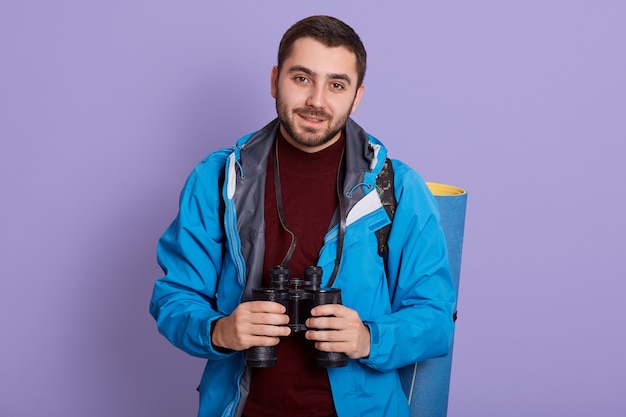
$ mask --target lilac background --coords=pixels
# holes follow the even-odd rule
[[[449,416],[622,416],[626,414],[626,335],[623,317],[625,284],[626,214],[624,153],[626,149],[626,5],[624,1],[495,1],[407,2],[319,1],[315,5],[286,1],[54,1],[3,0],[0,4],[0,342],[0,416],[94,417],[107,416],[195,416],[196,388],[204,363],[173,348],[159,335],[147,309],[152,286],[160,272],[155,261],[155,242],[175,215],[178,194],[189,171],[206,153],[258,128],[275,116],[268,81],[280,36],[293,21],[319,12],[343,18],[361,34],[370,55],[366,94],[354,118],[387,144],[392,154],[414,165],[428,180],[463,186],[469,193],[458,322],[449,407]]]

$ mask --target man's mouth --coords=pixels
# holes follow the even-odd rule
[[[320,113],[300,112],[296,112],[297,115],[306,122],[310,123],[317,124],[321,123],[327,120],[329,118],[325,115],[319,114]]]
[[[299,116],[306,121],[313,123],[319,123],[323,121],[324,119],[312,116],[300,115]]]

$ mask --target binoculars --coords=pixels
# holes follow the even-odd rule
[[[281,266],[273,266],[270,271],[271,288],[257,288],[252,290],[252,301],[272,301],[280,303],[286,307],[286,313],[290,319],[288,325],[294,334],[308,330],[305,323],[310,316],[311,309],[319,305],[330,304],[341,304],[341,290],[334,288],[320,288],[322,273],[322,268],[315,266],[307,266],[303,272],[303,278],[291,278],[288,268]],[[245,358],[246,366],[254,368],[263,368],[276,366],[277,358],[275,346],[255,346],[245,350]],[[342,367],[347,365],[347,356],[340,352],[325,352],[317,350],[315,359],[317,366],[328,368]]]

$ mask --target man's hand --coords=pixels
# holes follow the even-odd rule
[[[285,313],[285,307],[279,303],[268,301],[253,301],[241,303],[230,315],[217,320],[214,326],[212,334],[212,342],[214,346],[234,350],[244,350],[253,346],[273,346],[279,343],[279,337],[288,336],[291,330],[285,325],[289,322],[289,318]]]
[[[319,350],[329,352],[342,352],[352,359],[356,359],[367,357],[370,352],[370,336],[369,329],[362,321],[356,311],[339,304],[328,304],[315,307],[311,311],[312,317],[306,321],[306,326],[313,329],[321,329],[319,330],[309,330],[305,333],[307,339],[315,341],[315,347]]]

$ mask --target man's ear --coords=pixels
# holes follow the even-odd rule
[[[351,114],[355,112],[360,102],[364,92],[365,87],[362,83],[357,90],[356,93],[354,101],[352,105]]]
[[[278,69],[277,65],[272,67],[271,76],[271,94],[273,98],[276,98],[277,85],[278,79]]]

